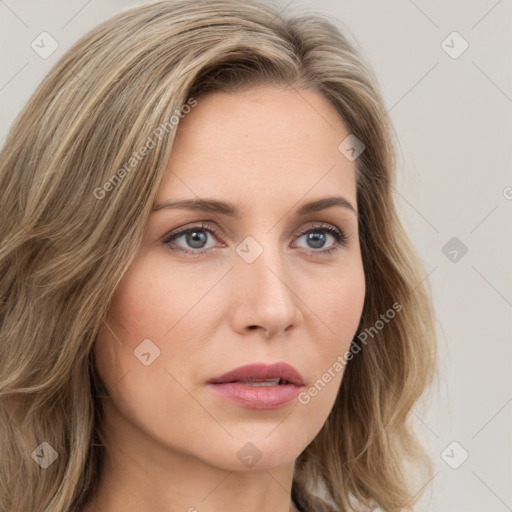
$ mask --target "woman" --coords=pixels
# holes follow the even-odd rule
[[[0,183],[2,209],[0,387],[0,509],[6,511],[257,511],[411,510],[431,472],[430,462],[409,424],[410,410],[434,378],[435,346],[432,305],[421,264],[397,216],[393,200],[394,160],[391,128],[375,78],[346,38],[321,13],[287,18],[265,3],[229,0],[156,1],[127,10],[95,28],[66,53],[47,76],[14,123],[1,154]]]

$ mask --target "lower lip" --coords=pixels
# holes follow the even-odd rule
[[[249,385],[239,382],[231,382],[229,383],[209,384],[209,387],[227,399],[243,407],[255,409],[274,409],[282,407],[288,404],[296,399],[302,388],[292,384],[286,384],[271,386],[257,386]]]

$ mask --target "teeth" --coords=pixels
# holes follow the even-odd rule
[[[253,386],[279,386],[279,383],[273,382],[268,382],[264,381],[260,382],[254,382],[244,381],[242,382],[246,385]]]
[[[256,379],[249,379],[241,381],[239,382],[243,382],[245,385],[258,386],[274,386],[278,385],[281,380],[280,378],[275,378],[273,379],[258,380]]]

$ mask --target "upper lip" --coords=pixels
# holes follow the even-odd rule
[[[291,384],[298,386],[304,386],[303,378],[296,368],[284,362],[271,364],[259,363],[246,365],[233,369],[222,375],[211,379],[207,382],[215,384],[233,382],[251,379],[257,379],[261,380],[268,379],[279,378]]]

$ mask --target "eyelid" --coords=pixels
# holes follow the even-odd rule
[[[301,228],[295,232],[295,235],[301,236],[315,229],[324,229],[331,233],[333,232],[339,232],[342,238],[349,238],[345,230],[329,223],[317,222],[305,228]]]

